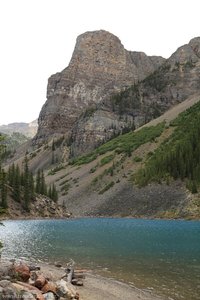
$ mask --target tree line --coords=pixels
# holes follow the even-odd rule
[[[0,206],[5,209],[8,207],[7,196],[9,191],[10,191],[12,198],[17,202],[21,203],[23,207],[26,211],[30,211],[30,205],[36,198],[36,194],[39,194],[47,196],[56,202],[58,199],[58,194],[55,185],[53,184],[48,187],[45,181],[44,174],[43,170],[38,170],[35,180],[32,173],[29,169],[27,156],[25,157],[22,170],[21,171],[18,165],[12,164],[9,168],[7,172],[2,168],[0,166]]]
[[[169,125],[175,126],[175,130],[169,139],[165,140],[155,152],[147,161],[145,167],[138,172],[135,177],[135,181],[142,187],[152,181],[160,182],[165,179],[168,184],[170,178],[176,179],[180,179],[186,182],[186,186],[192,193],[196,193],[200,185],[200,103],[198,103],[183,113],[174,121]]]

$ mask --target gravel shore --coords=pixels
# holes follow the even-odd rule
[[[90,271],[85,273],[86,277],[84,280],[84,285],[81,287],[76,287],[80,295],[80,300],[136,300],[140,299],[141,300],[164,300],[166,299],[155,295],[150,292],[144,291],[137,288],[113,279],[103,277],[99,275],[94,274]],[[59,278],[63,275],[63,269],[56,267],[52,265],[42,264],[41,266],[41,270],[50,277],[55,280]]]

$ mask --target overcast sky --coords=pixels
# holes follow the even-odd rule
[[[53,74],[62,70],[67,66],[72,54],[77,36],[83,32],[104,29],[118,36],[127,50],[142,51],[149,55],[161,55],[167,58],[180,46],[188,42],[192,38],[200,35],[200,20],[199,16],[200,6],[200,0],[0,0],[0,73],[1,91],[0,124],[5,124],[13,122],[30,122],[38,117],[40,110],[46,99],[46,90],[48,77]]]

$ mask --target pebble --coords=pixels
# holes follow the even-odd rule
[[[49,293],[43,294],[45,300],[56,300],[55,294],[51,292],[47,292]]]

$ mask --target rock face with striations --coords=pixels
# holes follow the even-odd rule
[[[123,121],[118,121],[119,117],[109,111],[102,108],[108,101],[111,95],[137,83],[151,73],[163,63],[164,59],[160,57],[149,57],[143,53],[134,52],[130,52],[125,49],[118,38],[112,34],[104,30],[88,32],[81,35],[77,38],[76,44],[69,66],[61,72],[53,75],[49,78],[47,90],[47,100],[41,111],[38,122],[39,126],[38,131],[33,143],[40,143],[50,139],[54,136],[65,135],[68,139],[72,138],[74,141],[73,145],[74,153],[78,153],[83,150],[86,151],[87,146],[77,149],[76,144],[78,131],[86,115],[86,124],[90,114],[94,111],[96,111],[101,107],[101,112],[97,113],[94,117],[97,122],[93,124],[88,124],[89,128],[96,133],[100,131],[99,135],[92,134],[92,145],[87,148],[93,148],[104,139],[110,138],[110,135],[104,132],[104,126],[111,127],[114,121],[116,127],[122,128],[126,125]],[[80,124],[77,123],[80,119]]]
[[[70,148],[70,156],[76,156],[89,152],[99,145],[117,135],[136,127],[140,126],[161,114],[172,106],[183,101],[188,97],[200,92],[200,37],[194,38],[188,44],[181,47],[167,60],[158,56],[148,56],[142,52],[127,51],[116,36],[106,31],[87,32],[79,36],[70,62],[68,67],[61,72],[49,77],[47,92],[47,100],[42,109],[39,118],[39,128],[33,143],[38,144],[64,134]]]

